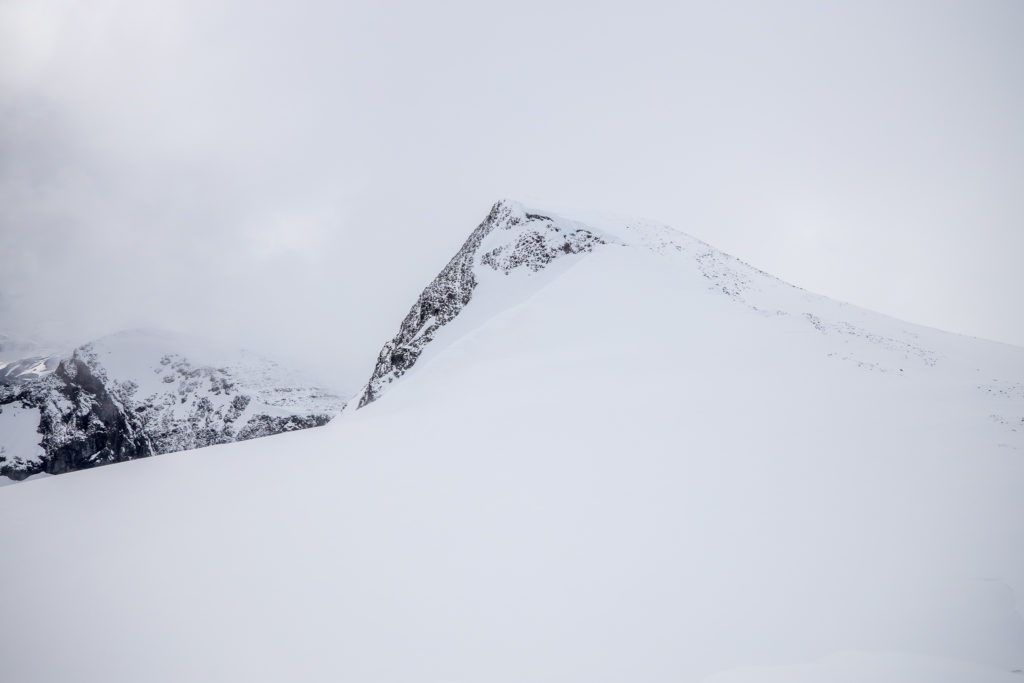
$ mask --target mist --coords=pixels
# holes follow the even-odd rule
[[[929,326],[1023,346],[1024,231],[1024,5],[1016,2],[670,3],[523,2],[508,6],[464,2],[66,2],[6,0],[0,14],[0,332],[74,344],[128,327],[158,327],[196,334],[274,354],[343,389],[355,389],[415,298],[497,200],[508,196],[542,207],[580,207],[660,220],[806,289]]]

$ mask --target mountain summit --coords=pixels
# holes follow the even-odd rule
[[[385,387],[414,365],[424,347],[431,342],[439,329],[454,319],[470,301],[481,278],[481,269],[508,274],[519,268],[535,272],[543,269],[562,256],[589,251],[606,241],[585,227],[529,211],[516,201],[504,200],[495,204],[484,221],[472,233],[453,258],[421,294],[402,323],[397,335],[382,348],[371,377],[359,397],[359,407],[363,407],[377,398]]]
[[[919,344],[920,335],[910,325],[803,291],[683,233],[649,221],[592,216],[586,223],[564,218],[552,212],[530,208],[508,199],[497,202],[447,265],[421,293],[400,326],[398,333],[382,347],[369,381],[359,393],[358,407],[363,407],[380,397],[389,385],[412,368],[429,344],[468,307],[479,285],[496,296],[499,309],[528,296],[551,278],[537,277],[541,270],[570,267],[579,255],[603,249],[647,252],[703,278],[703,288],[762,315],[780,318],[791,317],[823,335],[835,337],[843,351],[834,351],[828,356],[882,372],[904,372],[937,362],[936,352]],[[856,337],[868,343],[862,349],[848,348]]]

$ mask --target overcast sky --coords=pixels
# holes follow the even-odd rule
[[[311,366],[336,385],[361,380],[419,292],[499,197],[609,211],[661,220],[804,288],[927,325],[1024,346],[1024,2],[664,2],[291,2],[0,0],[0,331],[79,341],[129,326],[166,327],[248,345]]]

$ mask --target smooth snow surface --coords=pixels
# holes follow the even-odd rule
[[[621,242],[559,260],[542,272],[485,273],[468,306],[425,349],[418,363],[376,402],[318,429],[84,471],[0,491],[0,679],[15,681],[675,681],[1013,681],[1024,666],[1024,350],[913,326],[795,289],[684,236],[650,226],[618,227]]]
[[[840,652],[815,661],[788,666],[743,668],[715,675],[706,679],[707,683],[1020,683],[1022,671],[1006,672],[962,661],[897,653],[876,653]]]
[[[40,412],[38,408],[32,407],[26,407],[16,404],[0,405],[0,434],[2,438],[0,445],[0,454],[6,457],[9,461],[32,462],[45,456],[45,452],[40,443],[43,437],[38,431],[40,420]]]
[[[55,476],[42,472],[29,476],[19,482],[8,477],[4,476],[0,476],[0,487],[31,481],[48,478],[48,477]]]

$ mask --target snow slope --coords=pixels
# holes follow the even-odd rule
[[[18,404],[0,405],[0,435],[4,435],[0,445],[0,459],[17,458],[25,462],[41,462],[45,457],[45,451],[41,445],[42,435],[37,432],[41,419],[40,410],[36,407],[28,407]]]
[[[0,679],[20,681],[248,680],[461,681],[1016,681],[1024,664],[1024,429],[1024,350],[914,326],[795,289],[686,236],[653,225],[588,222],[588,232],[605,242],[532,268],[492,269],[474,250],[471,297],[374,401],[323,428],[127,463],[0,489]],[[572,222],[510,204],[512,249],[532,212],[563,228]]]

